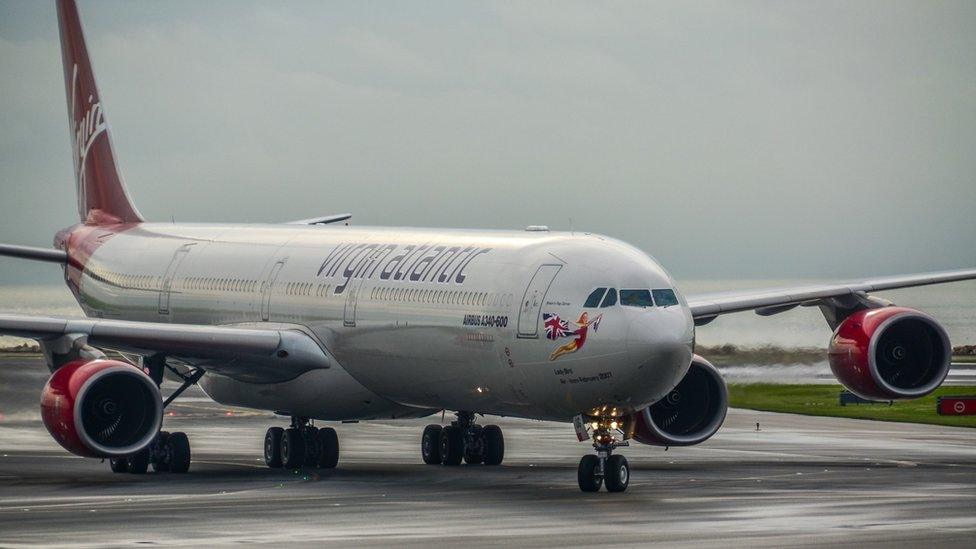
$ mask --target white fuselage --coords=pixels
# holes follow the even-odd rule
[[[443,409],[560,420],[607,405],[625,414],[659,400],[679,382],[690,365],[694,341],[693,321],[683,299],[654,306],[622,305],[615,297],[620,290],[675,290],[671,278],[653,259],[631,246],[602,236],[541,231],[488,231],[332,226],[139,224],[104,239],[88,260],[76,295],[88,316],[171,323],[285,327],[306,332],[336,359],[338,367],[311,371],[291,380],[254,383],[209,373],[200,384],[218,402],[326,419],[358,419],[420,415]],[[614,289],[614,298],[587,308],[585,301],[598,288]]]

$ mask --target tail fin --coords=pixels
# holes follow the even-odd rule
[[[111,142],[108,127],[89,58],[76,5],[74,0],[57,0],[57,8],[71,138],[74,156],[74,165],[80,218],[83,222],[97,224],[122,222],[129,223],[144,221],[130,199],[119,172]]]

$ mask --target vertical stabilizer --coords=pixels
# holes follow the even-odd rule
[[[76,5],[74,0],[57,0],[57,8],[69,121],[69,127],[72,143],[79,212],[82,221],[88,223],[130,223],[142,221],[142,217],[130,200],[120,175],[111,142],[107,123],[88,54]]]

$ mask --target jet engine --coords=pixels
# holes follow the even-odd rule
[[[726,416],[728,401],[726,385],[718,370],[704,358],[694,354],[689,370],[681,381],[667,396],[633,416],[634,425],[633,438],[644,444],[660,446],[688,446],[698,444],[710,438],[721,426]]]
[[[66,449],[79,456],[107,458],[131,455],[148,446],[155,438],[161,425],[163,413],[161,396],[157,386],[147,374],[137,367],[125,362],[101,359],[71,361],[54,372],[43,389],[41,401],[41,413],[44,424],[54,439]]]
[[[866,399],[881,400],[909,399],[925,396],[937,388],[944,380],[950,367],[951,351],[948,335],[939,323],[924,313],[903,307],[884,307],[855,312],[843,321],[834,332],[829,348],[828,357],[832,372],[848,390]]]

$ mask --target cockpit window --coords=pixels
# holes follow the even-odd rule
[[[645,289],[622,289],[619,293],[620,301],[621,305],[635,307],[652,307],[655,305],[650,291]]]
[[[601,308],[605,308],[613,306],[617,303],[617,292],[615,288],[610,288],[607,293],[602,302],[600,306]]]
[[[604,288],[598,288],[593,291],[586,300],[584,306],[586,308],[595,308],[599,306],[601,299],[606,292],[607,288],[603,287]]]
[[[677,305],[679,302],[673,290],[669,289],[656,289],[652,290],[654,301],[661,307],[667,307]]]

